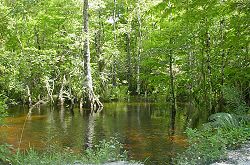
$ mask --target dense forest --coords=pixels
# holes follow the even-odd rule
[[[79,102],[94,106],[101,106],[100,101],[108,101],[122,99],[129,95],[137,95],[156,98],[160,96],[173,103],[179,100],[193,101],[206,104],[210,111],[223,105],[223,89],[228,86],[233,87],[242,92],[245,100],[249,102],[250,79],[249,32],[250,5],[248,0],[202,0],[163,1],[135,0],[131,1],[109,0],[82,1],[72,0],[22,0],[14,1],[2,0],[0,4],[0,37],[0,72],[1,76],[0,81],[1,97],[7,97],[9,103],[34,103],[40,100],[54,102],[67,100],[73,103]]]
[[[55,105],[61,105],[61,124],[64,119],[64,105],[72,110],[76,107],[89,109],[93,112],[100,112],[107,102],[129,101],[134,98],[150,102],[166,103],[168,106],[170,129],[173,132],[168,135],[172,141],[175,137],[175,120],[178,109],[177,103],[188,103],[191,108],[202,106],[202,111],[212,115],[207,119],[202,131],[188,128],[186,132],[189,139],[189,149],[183,153],[184,157],[177,157],[179,164],[204,164],[218,160],[227,147],[249,140],[250,84],[250,57],[249,53],[250,45],[250,0],[244,0],[0,0],[0,120],[5,117],[7,106],[12,107],[16,105],[28,105],[30,110],[39,104]],[[115,145],[102,143],[97,151],[87,150],[88,159],[102,159],[109,160],[115,156],[114,145],[121,146],[114,139]],[[129,129],[133,115],[137,115],[136,123],[141,127],[139,119],[141,104],[132,112],[123,112],[128,119]],[[0,162],[11,162],[9,158],[9,150],[0,145]],[[87,120],[91,126],[90,130],[94,133],[95,121],[94,116],[89,116]],[[183,121],[189,122],[190,111],[184,114]],[[22,164],[21,159],[17,153],[13,161]],[[30,112],[25,119],[22,129],[22,135],[25,128]],[[160,112],[162,119],[156,118],[157,122],[167,118],[164,113]],[[50,160],[55,163],[49,152],[44,161]],[[55,153],[57,161],[61,162],[61,155]],[[23,156],[23,165],[26,160],[27,156]],[[152,112],[149,105],[143,107],[149,107],[150,116]],[[148,117],[145,110],[143,117]],[[108,125],[116,125],[111,121]],[[39,155],[36,161],[41,161]],[[33,150],[29,153],[35,155]],[[67,156],[64,161],[69,161]],[[21,134],[19,148],[22,139]],[[115,111],[114,116],[118,116]],[[81,155],[76,159],[81,159]],[[171,159],[171,164],[175,161]]]

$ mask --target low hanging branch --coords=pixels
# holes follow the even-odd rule
[[[20,139],[19,140],[18,149],[20,149],[22,141],[24,131],[26,124],[26,123],[29,117],[30,119],[32,111],[36,106],[37,106],[41,104],[45,104],[48,103],[42,100],[39,100],[38,102],[31,106],[30,105],[29,112],[27,114],[24,122],[23,125],[21,132]]]
[[[31,115],[32,110],[37,106],[41,104],[46,104],[48,102],[41,100],[40,100],[37,102],[29,108],[29,112]]]

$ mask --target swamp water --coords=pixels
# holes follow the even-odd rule
[[[56,107],[42,106],[38,109],[33,109],[31,115],[27,117],[28,108],[20,106],[9,109],[9,117],[6,118],[5,125],[0,127],[0,143],[9,143],[15,148],[19,147],[20,138],[21,142],[20,148],[25,149],[32,147],[40,150],[44,149],[46,145],[55,145],[61,147],[69,148],[79,152],[85,145],[90,146],[96,144],[101,140],[116,137],[118,141],[122,143],[124,147],[128,152],[129,159],[144,162],[147,164],[170,164],[175,156],[183,151],[188,146],[183,132],[188,127],[196,127],[205,122],[208,114],[204,114],[202,110],[196,110],[187,104],[178,105],[178,109],[176,114],[175,121],[171,120],[171,111],[168,104],[143,102],[137,102],[133,103],[104,103],[104,109],[98,114],[91,115],[85,111],[82,114],[76,107],[72,113],[67,107]],[[170,128],[173,123],[174,121],[174,130]],[[23,133],[21,132],[24,126]]]

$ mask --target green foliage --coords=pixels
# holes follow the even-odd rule
[[[187,150],[183,153],[177,157],[177,163],[180,164],[191,164],[195,165],[202,164],[207,164],[212,162],[217,159],[221,158],[225,151],[226,145],[224,140],[220,135],[222,134],[215,134],[210,130],[203,131],[199,131],[195,129],[187,129],[187,134],[189,141],[189,146]]]
[[[5,116],[6,118],[7,112],[6,111],[7,107],[6,103],[5,105],[6,97],[4,97],[4,96],[0,94],[0,126],[2,123],[2,121]]]
[[[121,85],[119,86],[113,87],[112,85],[108,85],[104,90],[101,96],[104,101],[124,101],[128,96],[129,98],[128,86]]]
[[[246,108],[243,109],[248,109],[244,101],[243,102],[241,96],[238,91],[231,88],[224,88],[224,96],[226,100],[228,108],[232,108],[230,112],[235,112],[235,114],[224,113],[220,113],[212,114],[209,118],[209,122],[205,124],[200,130],[188,128],[186,132],[188,137],[189,146],[187,150],[183,154],[178,156],[176,160],[178,164],[208,164],[213,162],[223,157],[227,149],[233,149],[240,146],[243,143],[250,140],[250,121],[249,114],[245,113],[248,111],[240,111],[238,106]]]
[[[167,2],[158,0],[152,1],[148,0],[116,1],[116,5],[112,0],[105,1],[101,0],[95,1],[91,0],[90,11],[91,16],[89,21],[90,35],[91,62],[94,75],[95,90],[100,95],[102,100],[113,100],[122,99],[127,96],[126,88],[130,89],[128,94],[136,94],[137,83],[140,83],[140,94],[144,93],[148,96],[168,96],[171,88],[169,87],[170,73],[169,69],[170,55],[173,55],[172,68],[173,66],[174,85],[176,96],[179,100],[187,100],[194,97],[197,102],[201,100],[208,102],[217,102],[223,92],[225,97],[231,97],[231,91],[223,88],[225,84],[233,86],[245,95],[249,95],[249,82],[250,78],[249,65],[249,22],[248,1],[221,1],[217,0],[189,1],[174,1]],[[82,1],[64,0],[27,1],[21,0],[14,4],[7,1],[0,1],[0,87],[9,99],[19,102],[27,102],[27,85],[30,89],[31,96],[34,102],[40,98],[48,100],[48,90],[44,81],[46,79],[50,80],[52,87],[50,91],[53,95],[59,95],[64,74],[68,80],[64,91],[70,93],[70,97],[80,99],[84,93],[83,83],[85,76],[83,72],[83,40],[86,36],[82,32]],[[235,111],[249,111],[238,102],[239,96],[231,99],[231,105]],[[122,83],[116,87],[112,87],[112,78],[115,74],[117,81],[127,81],[126,85]],[[112,16],[115,11],[115,27]]]
[[[208,164],[216,161],[219,159],[223,159],[225,155],[226,149],[230,148],[231,149],[235,148],[236,147],[250,139],[250,132],[249,125],[245,125],[240,127],[235,128],[233,127],[230,129],[224,129],[223,127],[215,128],[217,129],[210,127],[204,127],[203,129],[199,130],[188,128],[186,132],[188,137],[189,146],[187,150],[183,153],[179,155],[178,156],[176,160],[177,164],[182,164],[180,165],[189,164],[197,165]]]
[[[9,162],[12,155],[11,148],[11,146],[6,144],[2,145],[0,145],[0,164],[3,163]]]
[[[236,128],[240,126],[240,122],[236,115],[231,114],[227,113],[215,113],[217,114],[212,114],[209,118],[209,123],[206,124],[210,124],[213,128],[219,128],[217,127],[226,128],[224,129],[228,128],[230,129],[231,128]]]
[[[8,162],[12,164],[23,164],[42,165],[59,164],[57,165],[82,164],[99,164],[112,161],[125,160],[126,158],[126,153],[122,151],[123,149],[121,144],[114,138],[113,138],[109,141],[100,141],[98,145],[95,145],[95,147],[91,149],[87,149],[84,153],[77,153],[68,148],[61,150],[38,151],[37,151],[33,149],[28,149],[28,150],[24,152],[18,151],[14,154],[10,156],[10,151],[7,147],[3,146],[1,146],[0,151],[2,157],[0,157],[4,162]]]
[[[232,87],[224,86],[222,90],[223,90],[224,98],[226,101],[227,107],[226,105],[226,110],[229,112],[234,113],[240,115],[248,114],[246,113],[249,111],[249,107],[247,106],[245,101],[244,100],[241,92],[234,87]]]
[[[88,149],[85,151],[87,160],[92,163],[97,164],[101,164],[107,162],[111,162],[119,160],[123,160],[126,159],[126,154],[125,150],[123,153],[123,148],[121,144],[115,138],[111,138],[111,140],[109,141],[104,140],[99,143],[99,144],[94,146],[94,148]]]
[[[19,151],[14,155],[12,157],[10,161],[11,163],[16,164],[30,164],[34,165],[45,164],[49,165],[50,164],[74,164],[74,163],[79,157],[79,155],[77,156],[67,151],[60,153],[61,152],[47,153],[41,153],[33,149],[29,149],[24,153],[23,153]]]

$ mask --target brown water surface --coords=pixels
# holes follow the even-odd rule
[[[16,148],[26,149],[32,147],[42,150],[49,145],[56,145],[60,147],[68,147],[74,150],[80,150],[86,145],[90,146],[103,139],[108,139],[115,136],[123,144],[128,153],[130,159],[142,161],[147,160],[145,164],[170,164],[177,153],[181,153],[187,145],[186,139],[183,132],[187,126],[192,127],[197,127],[206,120],[207,116],[200,110],[196,110],[188,105],[184,104],[180,104],[174,121],[174,130],[170,130],[171,112],[167,104],[142,102],[135,103],[106,103],[103,110],[99,114],[91,115],[86,112],[80,114],[79,109],[75,108],[73,114],[67,107],[61,108],[55,107],[43,106],[38,109],[34,109],[31,115],[27,117],[28,109],[22,106],[10,108],[9,115],[5,121],[5,125],[0,126],[0,142],[12,144]],[[22,135],[22,127],[24,129]]]

